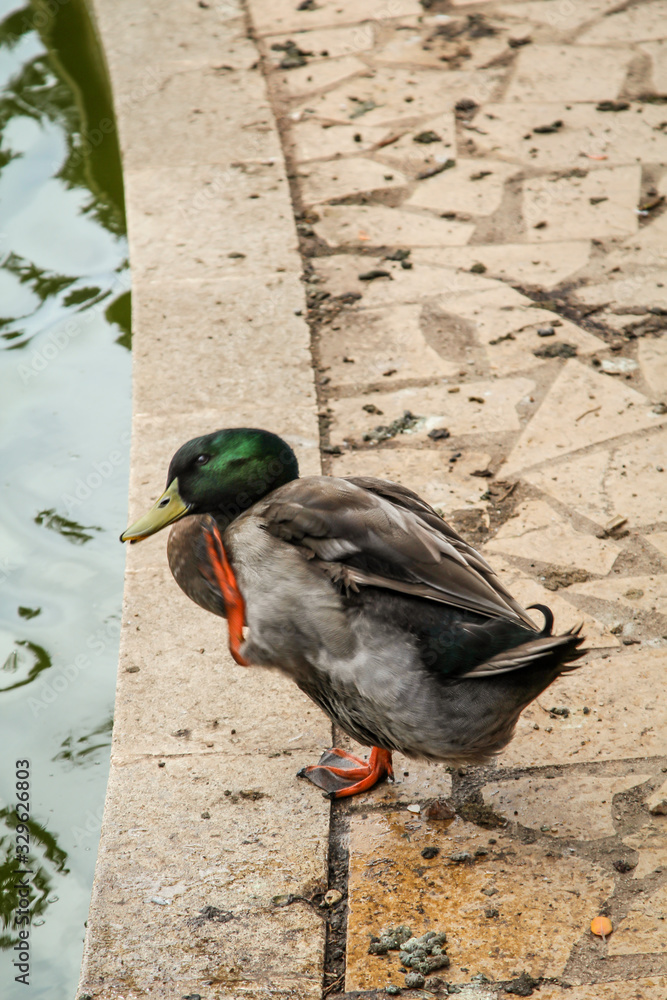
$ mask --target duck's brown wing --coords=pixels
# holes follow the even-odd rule
[[[295,545],[322,562],[324,570],[352,587],[369,586],[389,589],[519,623],[535,632],[539,631],[524,609],[511,597],[482,556],[462,539],[436,512],[417,495],[399,484],[368,477],[341,479],[325,477],[307,477],[283,486],[253,508],[253,513],[260,516],[264,526],[273,536]]]

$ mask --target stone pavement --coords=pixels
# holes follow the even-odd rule
[[[403,0],[364,4],[249,2],[291,173],[315,351],[326,470],[336,475],[368,473],[401,481],[419,492],[483,550],[519,600],[550,604],[560,630],[583,620],[589,654],[585,669],[557,684],[523,715],[516,739],[495,767],[454,772],[404,762],[402,783],[342,807],[337,826],[350,832],[346,974],[331,993],[406,986],[397,953],[368,955],[370,935],[406,923],[416,935],[444,929],[451,966],[425,979],[427,992],[455,992],[466,982],[494,997],[524,972],[544,997],[663,999],[667,994],[667,819],[650,814],[646,802],[664,780],[667,749],[664,680],[667,669],[667,329],[667,174],[667,3],[590,2],[471,3]],[[458,809],[454,822],[431,820],[405,807],[445,795]],[[588,931],[596,914],[609,915],[615,931],[605,944]],[[342,974],[341,959],[326,971]]]
[[[116,93],[144,71],[149,37],[160,53],[153,96],[121,110],[137,331],[133,512],[158,492],[172,446],[215,423],[252,421],[291,435],[316,469],[302,311],[309,321],[324,468],[333,475],[370,474],[397,480],[417,490],[485,553],[519,601],[551,605],[559,631],[583,621],[588,653],[582,670],[556,684],[522,715],[515,740],[494,767],[448,770],[398,759],[397,782],[332,808],[330,830],[319,793],[291,780],[302,757],[330,738],[317,712],[289,688],[223,664],[234,693],[221,709],[220,630],[175,595],[159,545],[130,559],[128,613],[143,618],[154,640],[125,631],[124,663],[143,655],[138,683],[121,675],[112,779],[83,983],[94,998],[120,997],[101,981],[144,995],[217,997],[294,996],[372,996],[407,985],[396,949],[369,955],[369,944],[389,927],[408,924],[414,935],[444,931],[450,964],[417,982],[412,996],[459,994],[464,1000],[535,994],[543,1000],[663,1000],[667,994],[667,341],[667,1],[557,0],[464,3],[459,0],[249,0],[245,16],[232,0],[147,9],[97,0]],[[175,824],[201,845],[198,817],[209,811],[215,823],[202,875],[216,891],[181,890],[184,859],[154,832],[165,817],[164,792],[154,794],[128,884],[143,884],[176,852],[162,897],[175,903],[161,932],[160,973],[147,972],[157,941],[135,926],[134,980],[99,957],[149,910],[108,916],[108,899],[124,808],[141,806],[142,771],[157,751],[175,790],[185,787],[195,750],[200,783],[179,806]],[[180,936],[205,898],[233,916],[224,924],[199,919],[189,956]],[[173,366],[185,366],[187,420],[173,426],[174,394],[163,395]],[[144,571],[179,613],[171,627],[132,578]],[[243,808],[233,769],[242,757],[249,768],[246,784],[272,799]],[[195,693],[184,687],[205,629],[208,666]],[[306,301],[298,293],[287,180],[296,217]],[[610,917],[614,932],[604,941],[588,929],[597,914]],[[238,738],[213,732],[210,716],[221,713]],[[189,750],[178,753],[177,732],[188,732]],[[203,789],[218,789],[213,809]],[[138,701],[120,695],[132,683]]]

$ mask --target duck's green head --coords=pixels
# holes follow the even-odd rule
[[[225,526],[241,513],[276,488],[297,478],[299,473],[296,456],[288,444],[275,434],[259,429],[238,428],[221,430],[190,440],[175,453],[169,467],[166,490],[151,509],[121,535],[121,541],[136,542],[189,514],[212,514]]]

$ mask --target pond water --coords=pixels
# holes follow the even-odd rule
[[[131,405],[129,273],[119,153],[105,70],[90,21],[81,0],[36,0],[28,5],[0,0],[0,444],[3,452],[0,513],[0,995],[5,1000],[24,997],[66,1000],[75,996],[106,786],[118,649],[124,558],[118,535],[126,523]],[[29,992],[15,978],[18,934],[13,915],[20,900],[19,880],[30,885]],[[30,807],[27,829],[17,828],[17,760],[20,808]],[[30,873],[17,878],[17,845]]]

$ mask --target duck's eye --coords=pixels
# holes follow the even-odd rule
[[[210,461],[210,456],[205,454],[200,454],[196,460],[196,464],[201,465],[205,465]]]

